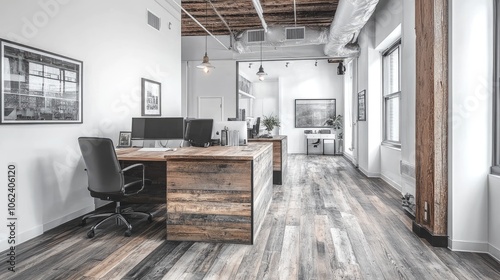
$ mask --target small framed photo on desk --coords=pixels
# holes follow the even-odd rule
[[[131,147],[131,132],[129,131],[120,131],[119,137],[118,140],[119,143],[117,147],[120,148]]]

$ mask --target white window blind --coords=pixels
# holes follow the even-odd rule
[[[383,54],[383,78],[384,112],[384,141],[398,145],[400,142],[400,106],[401,96],[400,73],[400,43],[398,43]]]

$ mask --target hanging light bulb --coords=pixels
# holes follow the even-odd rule
[[[259,78],[260,81],[263,81],[264,80],[266,75],[267,75],[267,72],[266,74],[262,65],[262,43],[261,41],[261,46],[260,53],[261,51],[260,57],[261,63],[259,69],[259,70],[256,74]]]
[[[196,67],[201,69],[206,73],[208,73],[210,69],[216,68],[210,64],[208,56],[206,52],[205,53],[202,63]]]
[[[207,54],[207,35],[205,35],[205,53],[201,64],[196,67],[200,69],[201,69],[206,73],[208,73],[210,69],[214,69],[215,67],[210,64],[208,55]],[[208,0],[206,3],[206,11],[205,22],[205,26],[207,25],[208,9]]]

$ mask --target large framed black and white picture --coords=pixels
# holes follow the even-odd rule
[[[336,115],[336,99],[295,99],[295,128],[318,128],[331,126],[328,124],[328,120],[333,119]]]
[[[82,86],[83,62],[70,58],[9,41],[0,39],[1,51],[1,68],[0,75],[1,83],[0,87],[1,93],[1,116],[0,123],[5,124],[82,123]]]
[[[142,79],[141,87],[142,89],[142,99],[141,97],[142,111],[141,109],[142,116],[161,116],[161,83],[157,82],[143,78]]]

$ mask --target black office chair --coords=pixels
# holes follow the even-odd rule
[[[132,226],[123,215],[138,215],[147,217],[151,223],[153,216],[149,213],[129,211],[125,212],[121,211],[120,202],[125,198],[140,193],[144,188],[147,182],[145,178],[145,166],[142,164],[135,164],[122,169],[118,161],[112,141],[107,138],[85,137],[79,137],[78,141],[86,167],[86,171],[88,176],[88,188],[92,197],[116,202],[115,212],[85,215],[82,219],[82,226],[86,224],[86,220],[90,218],[105,217],[97,223],[88,231],[87,236],[90,238],[94,237],[96,228],[103,223],[112,219],[120,220],[128,227],[125,232],[125,236],[131,236]],[[124,172],[135,168],[142,168],[142,178],[128,177],[124,176]]]

